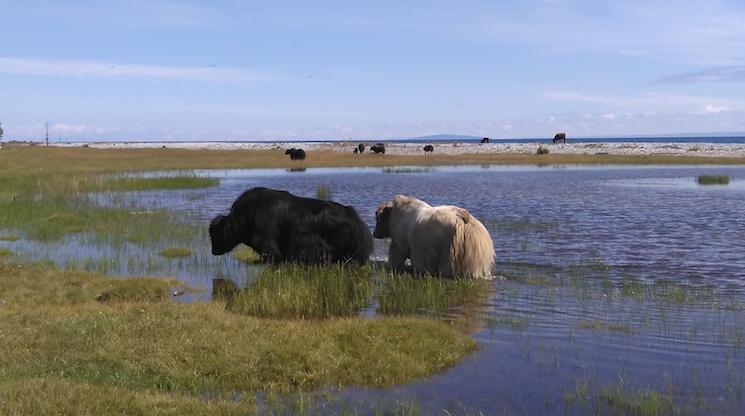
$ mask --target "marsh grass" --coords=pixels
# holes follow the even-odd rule
[[[197,176],[184,175],[182,176],[144,177],[129,177],[107,178],[103,179],[90,190],[99,191],[136,191],[157,190],[180,189],[191,189],[212,187],[220,185],[220,180],[216,178],[201,177]]]
[[[10,249],[4,247],[0,247],[0,258],[3,257],[11,256],[13,253]]]
[[[668,393],[663,393],[647,389],[634,392],[625,392],[620,385],[618,387],[601,389],[596,395],[595,400],[595,406],[599,414],[615,416],[642,416],[673,415],[680,414],[681,411],[672,395]]]
[[[585,378],[577,382],[574,390],[564,392],[564,404],[566,408],[580,408],[591,409],[594,414],[598,414],[614,416],[658,416],[688,414],[700,414],[707,404],[700,402],[694,403],[690,406],[679,403],[673,391],[659,391],[648,388],[644,388],[630,391],[624,387],[624,383],[619,383],[613,387],[601,387],[594,392],[589,381]]]
[[[697,183],[700,185],[725,185],[729,184],[730,180],[729,176],[725,175],[701,175],[697,177]]]
[[[174,259],[178,259],[187,257],[191,256],[192,252],[191,249],[184,247],[169,247],[160,251],[159,254],[163,257]]]
[[[442,314],[452,307],[475,303],[484,302],[488,296],[490,287],[489,282],[479,279],[451,279],[428,276],[418,276],[388,272],[381,275],[378,282],[379,289],[377,294],[378,306],[376,312],[381,315],[390,315],[395,316],[421,314],[430,315]]]
[[[371,268],[352,265],[335,264],[326,266],[307,266],[296,264],[265,267],[257,281],[233,298],[227,305],[227,309],[232,312],[260,317],[303,319],[320,319],[343,316],[352,316],[367,306],[372,292]]]
[[[536,154],[539,155],[546,155],[550,153],[550,150],[542,145],[540,145],[537,149]]]
[[[14,234],[2,234],[4,235],[0,235],[0,241],[7,241],[12,242],[20,240],[22,238],[18,235]]]

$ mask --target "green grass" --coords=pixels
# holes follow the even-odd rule
[[[242,244],[233,249],[230,253],[233,258],[240,262],[248,264],[252,264],[257,263],[261,260],[261,256],[257,253],[251,248]]]
[[[51,265],[38,263],[24,264],[0,260],[0,291],[5,302],[0,313],[0,409],[37,414],[62,412],[81,413],[130,413],[135,412],[173,414],[235,414],[241,409],[251,413],[254,394],[260,391],[281,393],[314,390],[321,387],[350,385],[380,387],[403,383],[433,374],[451,366],[475,348],[475,342],[446,324],[435,320],[406,318],[303,320],[264,319],[233,313],[223,302],[179,304],[168,301],[168,289],[177,281],[156,279],[112,279],[96,273],[61,270]]]
[[[201,177],[195,176],[183,175],[181,176],[143,177],[130,177],[108,178],[101,180],[92,190],[100,191],[104,190],[111,191],[138,191],[155,190],[178,189],[192,189],[219,186],[220,180],[216,178]]]
[[[0,291],[3,299],[10,305],[33,308],[38,305],[74,305],[95,302],[96,300],[113,302],[118,301],[154,301],[168,298],[171,288],[183,285],[175,279],[119,278],[106,277],[100,274],[79,270],[64,270],[47,263],[18,263],[0,259]]]
[[[13,253],[10,249],[2,247],[0,247],[0,257],[6,257],[12,255]]]
[[[260,317],[304,319],[319,319],[342,316],[352,316],[368,305],[372,291],[371,272],[370,268],[350,265],[308,266],[292,264],[286,265],[265,267],[257,281],[248,287],[228,303],[227,309],[232,312]]]
[[[730,178],[726,175],[701,175],[697,177],[697,183],[700,185],[725,185],[729,184]]]
[[[379,283],[380,288],[377,296],[378,304],[377,314],[386,315],[439,314],[447,311],[449,307],[485,302],[488,296],[490,287],[489,282],[478,279],[447,279],[428,276],[414,276],[407,274],[384,273]]]
[[[18,235],[12,234],[3,234],[5,235],[0,235],[0,241],[11,241],[11,242],[20,240],[22,238]]]
[[[600,390],[596,396],[596,408],[599,414],[615,416],[649,416],[676,415],[680,413],[675,401],[671,395],[651,390],[640,390],[636,392],[625,392],[620,386],[615,388],[605,388]]]
[[[158,253],[163,257],[174,259],[178,258],[182,258],[191,256],[192,252],[189,248],[183,247],[167,247]]]

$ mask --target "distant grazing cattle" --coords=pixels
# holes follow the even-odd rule
[[[285,261],[307,263],[338,262],[352,261],[363,264],[371,253],[373,245],[369,228],[360,218],[354,208],[333,202],[295,196],[285,191],[258,187],[250,189],[237,198],[231,207],[229,215],[218,215],[210,222],[209,231],[213,255],[221,255],[230,251],[241,242],[261,255],[263,260],[275,263]]]
[[[363,144],[359,144],[357,147],[358,151],[360,154],[364,153],[365,147]]]
[[[304,160],[306,156],[305,150],[301,149],[292,148],[287,150],[286,150],[284,154],[289,155],[291,160]]]
[[[555,134],[554,138],[553,139],[553,143],[566,143],[566,133],[562,132]]]
[[[376,212],[376,225],[374,233],[375,238],[391,238],[389,249],[389,265],[395,269],[401,269],[406,259],[410,259],[412,266],[416,272],[452,277],[490,278],[495,256],[493,244],[486,227],[465,209],[450,205],[434,207],[416,198],[396,194],[393,200],[380,206]]]
[[[431,153],[435,150],[434,149],[433,145],[429,144],[423,147],[424,152],[427,153]]]
[[[370,151],[374,152],[376,154],[385,154],[385,147],[384,143],[378,143],[375,145],[370,147]]]
[[[486,142],[486,144],[490,143],[490,138],[486,137],[485,137],[481,139],[480,143],[485,144]]]

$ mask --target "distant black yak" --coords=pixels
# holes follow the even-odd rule
[[[370,151],[374,152],[376,154],[385,154],[385,147],[384,143],[378,143],[375,145],[370,147]]]
[[[557,143],[561,142],[562,143],[566,143],[566,133],[562,132],[555,134],[555,135],[553,139],[553,143]]]
[[[364,145],[360,143],[357,147],[358,151],[358,153],[362,154],[363,152],[364,154],[365,147]]]
[[[486,144],[490,143],[490,138],[486,137],[485,137],[479,142],[483,144],[485,144],[486,142]]]
[[[228,215],[218,215],[212,221],[209,227],[213,255],[221,255],[230,251],[241,242],[252,248],[261,255],[263,260],[275,263],[284,261],[306,263],[339,262],[353,261],[361,264],[367,260],[372,251],[373,243],[369,228],[360,218],[354,208],[329,201],[299,197],[284,191],[258,187],[244,192],[233,204]]]
[[[427,153],[431,153],[435,150],[434,149],[433,145],[429,144],[423,147],[424,152]]]
[[[291,160],[304,160],[306,156],[305,150],[301,149],[292,148],[285,151],[285,155],[289,155]]]

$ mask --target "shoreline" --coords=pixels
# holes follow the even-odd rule
[[[665,156],[710,157],[724,157],[745,158],[745,144],[735,143],[709,143],[705,142],[679,143],[620,142],[616,143],[599,142],[555,144],[519,143],[491,143],[487,144],[449,142],[445,143],[434,143],[434,155],[493,154],[516,155],[534,155],[540,145],[547,148],[551,154],[568,155]],[[294,147],[303,149],[307,152],[325,152],[352,153],[358,143],[346,142],[187,142],[93,142],[91,143],[62,143],[50,144],[50,147],[88,147],[98,149],[155,149],[159,148],[193,150],[224,150],[264,151],[273,150],[282,151]],[[395,143],[385,143],[386,154],[411,156],[416,155],[424,155],[423,149],[424,143]]]

